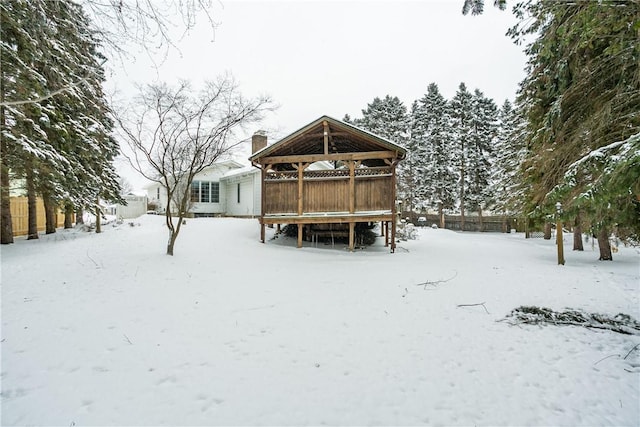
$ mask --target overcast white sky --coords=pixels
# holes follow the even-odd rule
[[[471,90],[478,88],[501,105],[506,98],[513,100],[519,83],[524,78],[525,54],[504,34],[515,21],[510,11],[498,11],[489,0],[482,16],[462,16],[461,11],[463,0],[385,1],[224,1],[214,4],[214,19],[220,23],[214,34],[205,19],[200,19],[196,28],[178,44],[180,51],[173,51],[157,72],[141,53],[136,63],[126,63],[126,72],[119,68],[108,83],[127,93],[133,82],[144,83],[160,80],[171,83],[181,78],[191,80],[196,85],[225,72],[231,72],[240,83],[241,91],[248,96],[266,93],[280,106],[260,127],[269,130],[271,143],[325,114],[341,119],[347,113],[356,118],[374,97],[398,96],[409,109],[412,102],[425,94],[428,83],[435,82],[448,100],[454,95],[461,81]],[[247,162],[243,152],[238,160]],[[247,129],[247,137],[257,129]]]

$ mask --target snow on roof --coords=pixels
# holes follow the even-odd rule
[[[216,162],[209,166],[203,169],[201,172],[211,169],[220,167],[221,166],[227,166],[233,169],[222,175],[222,177],[228,176],[238,173],[247,173],[245,172],[241,172],[237,169],[251,168],[250,167],[242,164],[235,160],[229,159],[231,160],[227,160]],[[150,182],[142,188],[147,189],[153,188],[161,184],[157,182]]]
[[[252,173],[258,173],[260,170],[251,165],[247,165],[237,169],[234,169],[230,170],[221,176],[221,179],[230,178],[230,177],[242,175]]]

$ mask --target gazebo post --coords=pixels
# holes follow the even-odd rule
[[[392,223],[391,238],[391,252],[393,253],[395,252],[396,244],[396,221],[393,221]]]
[[[350,221],[349,226],[349,248],[350,252],[354,251],[355,231],[355,223]]]
[[[392,171],[392,186],[391,209],[391,221],[392,219],[391,228],[391,253],[395,253],[396,241],[396,226],[398,218],[397,217],[396,203],[397,203],[396,197],[396,193],[397,177],[396,170],[397,160],[395,159],[390,164]]]
[[[265,228],[264,219],[265,215],[266,193],[266,175],[268,166],[264,165],[260,165],[261,169],[261,211],[260,222],[261,226],[260,237],[262,243],[265,243]]]
[[[389,225],[388,221],[385,221],[384,224],[384,231],[385,243],[385,247],[388,247],[389,245],[389,233],[388,228],[389,230],[388,223]]]
[[[299,223],[298,226],[297,246],[299,248],[303,247],[302,246],[303,230],[303,226],[305,226],[301,223]]]

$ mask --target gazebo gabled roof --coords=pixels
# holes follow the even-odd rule
[[[398,159],[403,159],[406,153],[406,149],[384,138],[350,124],[325,115],[321,117],[273,144],[262,149],[253,154],[249,159],[253,163],[261,163],[260,159],[268,157],[320,155],[325,154],[325,122],[328,130],[328,154],[357,153],[384,151],[394,151]],[[368,166],[377,166],[385,162],[379,159],[362,160]]]

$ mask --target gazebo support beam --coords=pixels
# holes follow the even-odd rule
[[[329,138],[329,132],[330,132],[328,123],[325,119],[325,121],[323,121],[323,134],[324,150],[324,154],[327,155],[329,154],[328,146]]]
[[[275,164],[292,163],[296,163],[301,162],[310,164],[319,161],[332,161],[341,160],[345,161],[354,160],[392,159],[397,159],[397,153],[393,151],[372,151],[370,152],[336,153],[332,154],[318,154],[298,155],[278,156],[266,157],[259,160],[259,164],[267,164],[271,165]]]
[[[355,223],[350,221],[349,226],[349,248],[350,252],[354,252],[355,232]]]

